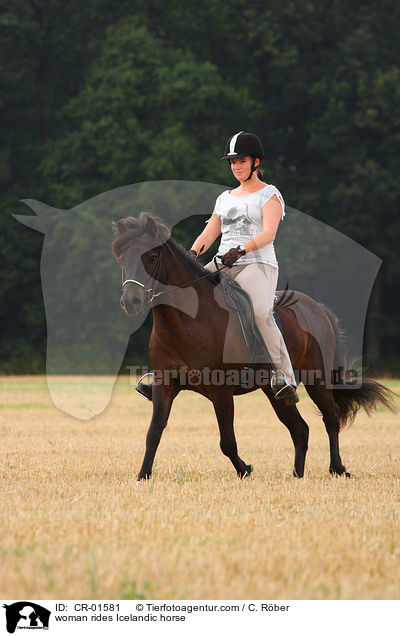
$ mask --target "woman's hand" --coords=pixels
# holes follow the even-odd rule
[[[191,249],[186,252],[186,255],[193,259],[193,260],[197,260],[197,256],[198,256],[197,252],[195,250]]]
[[[231,268],[236,261],[242,256],[246,254],[246,250],[240,248],[242,247],[238,246],[236,248],[232,248],[221,257],[221,260],[224,265],[230,268]]]

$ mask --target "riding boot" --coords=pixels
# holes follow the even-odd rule
[[[139,394],[145,398],[150,401],[152,401],[152,386],[153,382],[146,383],[142,382],[142,379],[147,375],[154,375],[151,373],[147,373],[139,379],[136,385],[135,389]]]
[[[299,397],[296,390],[296,387],[290,384],[287,380],[286,374],[282,371],[278,370],[276,371],[272,371],[271,384],[271,388],[274,394],[275,399],[283,399],[285,404],[289,406],[292,406],[298,402],[299,402]]]

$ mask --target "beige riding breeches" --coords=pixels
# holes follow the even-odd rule
[[[276,324],[273,314],[273,307],[278,277],[278,269],[265,263],[250,263],[243,265],[236,264],[231,268],[224,268],[224,273],[240,285],[250,296],[254,310],[256,324],[263,338],[272,360],[277,370],[283,371],[286,375],[288,382],[295,386],[297,385],[288,352],[281,333]],[[210,271],[216,271],[216,266],[212,260],[204,267]]]

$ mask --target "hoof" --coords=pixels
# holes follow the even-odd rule
[[[245,465],[245,470],[244,472],[240,472],[239,471],[238,476],[240,479],[244,479],[249,476],[253,471],[253,469],[252,465]]]
[[[296,470],[294,468],[293,473],[293,477],[297,479],[302,479],[304,475],[305,474],[298,474]]]
[[[346,471],[346,470],[344,466],[343,469],[339,471],[330,468],[329,471],[332,477],[339,477],[343,476],[348,479],[355,479],[354,475]]]
[[[137,478],[137,482],[136,483],[138,484],[148,480],[151,478],[151,473],[149,474],[142,474],[140,473]]]

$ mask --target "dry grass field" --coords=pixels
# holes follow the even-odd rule
[[[236,398],[236,430],[240,456],[255,467],[252,477],[239,482],[230,461],[220,453],[218,429],[210,402],[191,392],[182,393],[176,400],[156,458],[153,479],[137,485],[136,476],[141,464],[152,405],[136,395],[126,376],[119,378],[110,404],[104,413],[88,421],[76,420],[53,407],[44,377],[4,377],[0,379],[1,482],[0,523],[0,598],[75,599],[399,599],[400,591],[400,417],[380,408],[370,419],[361,411],[352,427],[341,433],[342,460],[357,479],[329,477],[328,439],[320,416],[302,388],[299,408],[310,427],[310,444],[304,480],[292,479],[293,448],[288,432],[278,421],[262,392]],[[101,392],[103,378],[70,378],[66,391],[84,383]],[[400,393],[400,381],[388,380],[383,382]]]

